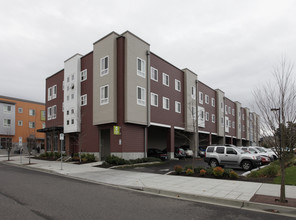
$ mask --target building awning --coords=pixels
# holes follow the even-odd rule
[[[50,127],[36,130],[38,131],[36,132],[43,132],[44,133],[51,132],[55,131],[63,133],[63,127],[61,126],[57,126],[53,127]]]

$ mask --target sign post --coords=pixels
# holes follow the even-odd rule
[[[62,162],[63,158],[62,151],[63,147],[64,133],[60,133],[61,146],[60,146],[61,160],[61,170],[63,170],[63,166]]]

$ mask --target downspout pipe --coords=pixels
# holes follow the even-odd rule
[[[147,158],[148,138],[148,129],[150,125],[151,118],[150,105],[150,51],[148,50],[146,51],[147,63],[146,67],[147,79],[147,92],[146,97],[147,117],[147,124],[145,128],[145,135],[144,152],[144,157]]]

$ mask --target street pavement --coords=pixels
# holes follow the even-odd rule
[[[29,159],[24,156],[15,156],[11,157],[11,161],[7,161],[7,156],[0,156],[0,161],[25,168],[33,169],[54,174],[60,175],[91,182],[141,190],[150,193],[176,198],[234,207],[243,209],[247,209],[263,211],[271,211],[283,215],[296,217],[296,208],[262,203],[255,203],[250,201],[254,195],[275,196],[279,197],[280,193],[280,185],[261,183],[238,181],[227,180],[207,178],[197,178],[182,176],[168,175],[120,170],[100,168],[95,166],[99,165],[103,162],[98,162],[80,165],[67,162],[51,161],[31,159],[31,164],[29,165]],[[296,186],[292,186],[286,185],[286,195],[287,199],[296,199]]]

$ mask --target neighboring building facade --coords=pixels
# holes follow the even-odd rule
[[[31,148],[35,148],[44,149],[44,141],[45,135],[36,131],[45,127],[45,122],[46,118],[45,111],[45,105],[42,103],[32,101],[9,97],[4,96],[0,96],[0,142],[1,148],[6,148],[9,146],[14,149],[18,147],[22,147],[26,150],[29,143]]]
[[[100,161],[110,154],[129,159],[145,157],[148,148],[166,149],[171,158],[174,157],[174,147],[184,144],[188,144],[196,151],[198,145],[221,144],[225,143],[241,145],[248,145],[252,142],[258,143],[258,131],[259,117],[254,113],[247,112],[252,115],[252,121],[245,125],[249,132],[243,133],[240,127],[250,118],[241,119],[241,111],[245,111],[239,102],[234,102],[224,96],[224,92],[218,89],[214,90],[198,80],[197,74],[187,69],[181,70],[150,51],[150,45],[128,31],[120,35],[113,32],[99,40],[93,44],[93,51],[84,56],[76,54],[64,62],[64,69],[46,79],[46,128],[38,130],[46,133],[46,150],[51,151],[57,151],[61,149],[61,143],[65,147],[65,151],[69,154],[80,152],[94,153]],[[60,133],[66,134],[63,143],[59,139]]]

